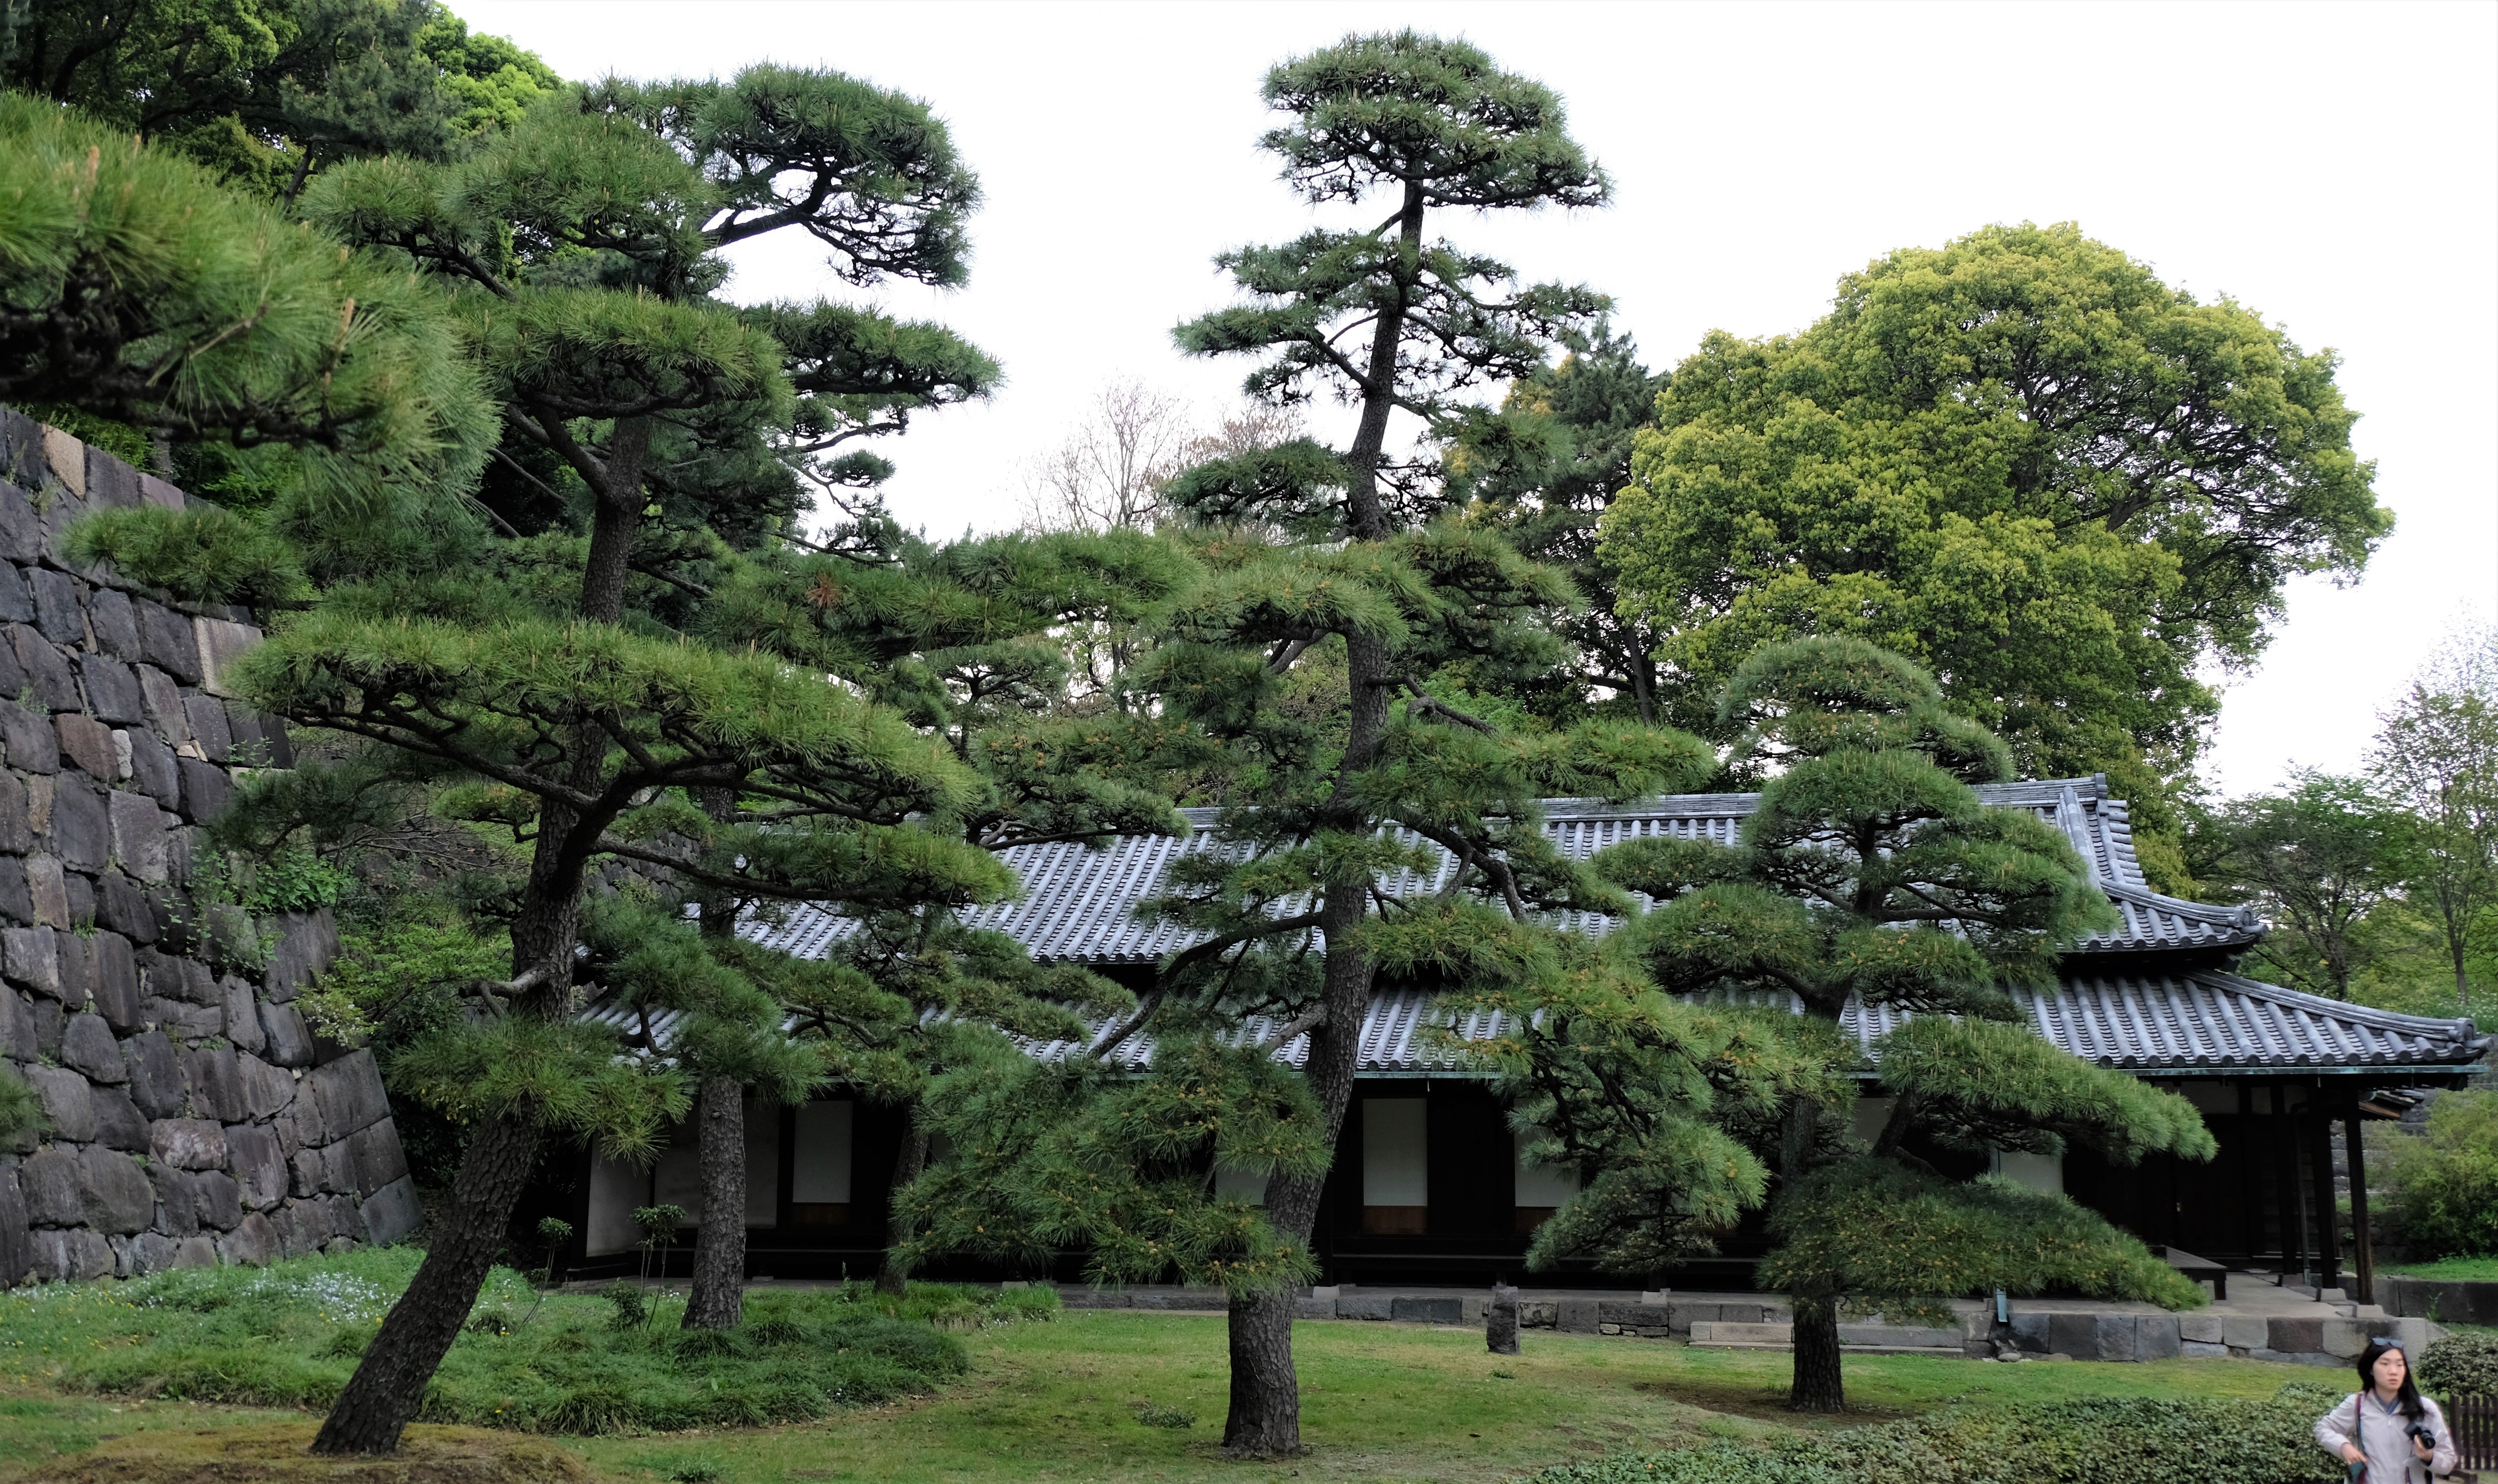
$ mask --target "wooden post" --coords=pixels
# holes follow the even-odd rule
[[[2345,1114],[2344,1123],[2347,1161],[2351,1185],[2354,1224],[2354,1299],[2361,1304],[2375,1304],[2373,1244],[2370,1223],[2361,1119],[2354,1100]]]
[[[2333,1199],[2334,1193],[2330,1160],[2331,1148],[2330,1112],[2321,1088],[2312,1096],[2308,1120],[2319,1215],[2318,1230],[2319,1287],[2342,1287],[2338,1208]]]

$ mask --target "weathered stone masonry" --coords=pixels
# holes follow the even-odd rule
[[[106,570],[74,569],[59,551],[63,529],[90,509],[183,504],[180,491],[64,434],[0,407],[0,1055],[39,1092],[49,1127],[0,1151],[0,1283],[138,1274],[168,1267],[246,1264],[400,1238],[416,1226],[419,1209],[372,1054],[317,1043],[292,1001],[336,949],[328,913],[248,920],[232,906],[197,912],[181,890],[208,849],[198,829],[230,800],[235,768],[291,763],[283,726],[231,699],[219,672],[260,636],[240,609],[223,618],[183,612]]]

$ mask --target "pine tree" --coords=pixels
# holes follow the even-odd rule
[[[1571,337],[1567,356],[1514,382],[1501,406],[1464,417],[1441,459],[1451,497],[1468,502],[1467,517],[1498,528],[1524,557],[1566,570],[1586,602],[1562,629],[1571,649],[1571,661],[1518,697],[1540,716],[1559,720],[1592,707],[1614,706],[1649,725],[1659,723],[1656,629],[1645,619],[1617,613],[1620,586],[1617,563],[1598,546],[1598,523],[1617,492],[1629,484],[1634,435],[1654,419],[1657,396],[1670,378],[1645,369],[1631,340],[1601,325],[1588,335]]]
[[[319,602],[249,657],[239,680],[268,709],[412,757],[475,782],[464,802],[528,835],[531,862],[511,905],[512,978],[477,990],[484,1017],[401,1058],[420,1085],[454,1101],[474,1126],[460,1177],[418,1276],[379,1333],[322,1432],[323,1452],[389,1450],[467,1309],[543,1137],[581,1131],[580,1091],[624,1063],[573,1019],[585,887],[596,862],[630,860],[682,884],[715,924],[755,899],[964,905],[1007,888],[986,853],[916,823],[949,820],[983,796],[977,774],[906,718],[776,656],[703,642],[707,582],[741,560],[727,539],[776,541],[799,505],[801,484],[779,456],[809,392],[853,422],[974,386],[945,377],[943,365],[993,378],[995,367],[944,332],[824,306],[746,313],[712,300],[723,245],[795,226],[833,246],[835,274],[858,283],[897,274],[948,283],[963,273],[962,214],[977,194],[937,121],[917,103],[837,76],[763,68],[721,82],[603,89],[547,100],[456,164],[394,157],[346,162],[314,179],[304,202],[314,220],[417,267],[443,287],[521,451],[496,450],[547,497],[532,530],[486,538],[492,503],[412,562],[315,565]],[[786,975],[701,933],[653,939],[650,953],[586,961],[639,997],[692,1009],[703,1145],[743,1154],[741,1079],[787,1092],[798,1073],[761,1006]],[[177,588],[202,578],[181,561],[180,522],[142,516],[89,537],[90,550]],[[741,1199],[706,1219],[704,1272],[742,1274]],[[684,1107],[669,1076],[643,1068],[645,1120]],[[735,1322],[734,1279],[689,1320]],[[768,325],[811,326],[817,343],[785,349]]]
[[[1003,1251],[1080,1240],[1105,1278],[1178,1273],[1230,1290],[1231,1405],[1224,1444],[1235,1457],[1300,1451],[1288,1285],[1308,1273],[1307,1240],[1351,1089],[1363,1013],[1378,973],[1508,982],[1538,970],[1552,943],[1526,920],[1538,907],[1615,895],[1546,846],[1536,800],[1555,792],[1640,793],[1706,767],[1697,743],[1609,724],[1516,734],[1470,713],[1436,679],[1460,662],[1496,676],[1547,667],[1558,655],[1544,619],[1574,600],[1565,577],[1523,561],[1496,533],[1447,520],[1426,462],[1390,458],[1391,415],[1400,410],[1442,429],[1472,386],[1530,374],[1561,333],[1588,322],[1604,303],[1585,289],[1513,285],[1510,269],[1425,236],[1433,210],[1598,205],[1605,180],[1564,132],[1558,99],[1465,45],[1410,34],[1357,38],[1273,69],[1264,94],[1288,119],[1265,138],[1297,194],[1317,205],[1391,196],[1393,212],[1368,230],[1315,229],[1291,242],[1222,255],[1247,302],[1180,326],[1178,341],[1196,354],[1253,354],[1252,396],[1287,405],[1329,391],[1360,408],[1352,443],[1340,452],[1304,438],[1244,450],[1181,473],[1165,492],[1206,573],[1156,626],[1162,644],[1131,676],[1143,713],[1222,749],[1225,849],[1186,855],[1157,909],[1201,940],[1164,964],[1137,1009],[1058,1064],[1027,1068],[1016,1082],[1042,1118],[976,1079],[941,1110],[959,1154],[905,1193],[936,1246]],[[1263,1213],[1218,1198],[1218,1167],[1266,1178]],[[1155,1047],[1149,1076],[1110,1076],[1111,1055],[1141,1035]],[[1307,1034],[1310,1051],[1298,1073],[1276,1067],[1270,1053]]]
[[[1942,1301],[1972,1292],[2036,1293],[2049,1286],[2191,1307],[2199,1292],[2135,1241],[2071,1202],[1995,1178],[1950,1179],[1914,1150],[2057,1152],[2078,1140],[2124,1163],[2153,1151],[2208,1159],[2216,1146],[2189,1103],[2054,1048],[2017,1021],[2009,988],[2052,984],[2059,949],[2109,924],[2113,915],[2067,838],[2031,812],[1984,806],[1972,785],[2007,776],[2007,750],[1986,730],[1946,711],[1934,679],[1905,660],[1857,640],[1822,638],[1766,647],[1739,668],[1721,702],[1721,724],[1742,734],[1735,764],[1773,769],[1736,847],[1663,838],[1625,843],[1598,855],[1595,869],[1657,904],[1616,936],[1662,991],[1680,996],[1791,997],[1809,1023],[1795,1044],[1820,1048],[1825,1073],[1802,1078],[1772,1120],[1735,1107],[1724,1128],[1749,1140],[1777,1173],[1770,1230],[1783,1242],[1758,1268],[1759,1280],[1788,1293],[1794,1320],[1793,1407],[1823,1412],[1843,1406],[1837,1322],[1842,1310],[1949,1322]],[[1559,1214],[1539,1252],[1667,1253],[1690,1235],[1686,1222],[1614,1200],[1607,1190],[1651,1166],[1639,1124],[1617,1130],[1597,1084],[1559,1078],[1551,1113],[1604,1175]],[[1913,1016],[1871,1048],[1890,1113],[1871,1145],[1853,1138],[1842,1077],[1858,1058],[1839,1020],[1851,1002]],[[1594,1058],[1614,1082],[1649,1065],[1607,1052]]]

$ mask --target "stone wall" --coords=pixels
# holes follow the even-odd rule
[[[236,769],[292,762],[283,726],[230,698],[219,673],[260,636],[240,613],[187,613],[104,570],[75,569],[59,552],[63,528],[91,509],[183,502],[180,491],[58,431],[0,407],[0,1056],[39,1092],[48,1126],[0,1152],[0,1283],[136,1274],[166,1267],[247,1263],[400,1238],[415,1227],[420,1213],[373,1057],[318,1042],[292,1002],[336,950],[328,913],[250,919],[237,908],[194,901],[184,887],[208,850],[199,827],[228,803]]]

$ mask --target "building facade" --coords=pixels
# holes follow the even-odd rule
[[[2095,778],[1986,787],[1989,803],[2033,810],[2066,832],[2119,913],[2121,925],[2068,952],[2055,988],[2014,994],[2031,1028],[2065,1050],[2182,1093],[2201,1112],[2221,1149],[2209,1165],[2159,1157],[2121,1170],[2079,1148],[2061,1158],[1999,1155],[2002,1174],[2069,1195],[2151,1242],[2237,1269],[2273,1269],[2327,1285],[2366,1264],[2335,1211],[2332,1141],[2343,1140],[2357,1170],[2359,1122],[2399,1113],[2415,1089],[2461,1084],[2488,1048],[2470,1021],[2404,1016],[2320,998],[2242,977],[2234,967],[2265,930],[2252,910],[2186,902],[2151,891],[2135,857],[2126,805]],[[1361,1038],[1360,1088],[1348,1113],[1313,1243],[1327,1281],[1479,1283],[1521,1276],[1529,1235],[1576,1188],[1568,1172],[1527,1165],[1486,1077],[1441,1030],[1448,1020],[1427,986],[1383,985],[1370,1006]],[[811,1277],[871,1273],[881,1263],[892,1172],[906,1132],[902,1111],[831,1093],[796,1108],[755,1110],[750,1117],[748,1245],[754,1274]],[[1005,852],[1026,889],[1020,900],[978,912],[977,924],[1010,934],[1041,961],[1077,963],[1142,988],[1163,957],[1190,944],[1183,929],[1137,915],[1180,854],[1213,848],[1214,811],[1190,811],[1193,838],[1120,837],[1102,850],[1058,843]],[[650,1170],[590,1159],[559,1199],[577,1228],[574,1272],[628,1271],[644,1259],[633,1209],[665,1202],[699,1211],[690,1127]],[[1559,850],[1578,859],[1625,839],[1663,834],[1732,843],[1754,795],[1676,795],[1625,804],[1551,800],[1546,826]],[[1719,1255],[1643,1279],[1691,1288],[1745,1288],[1764,1241],[1750,1225],[1730,1235]],[[820,956],[849,925],[837,915],[803,909],[750,935],[802,956]],[[1899,1022],[1895,1011],[1851,1007],[1844,1023],[1867,1047]],[[1625,1277],[1579,1266],[1535,1281],[1620,1286]],[[1861,1099],[1859,1121],[1878,1128],[1884,1100]],[[1938,1166],[1974,1174],[1974,1161],[1930,1149]],[[1565,924],[1594,935],[1614,921],[1583,914]],[[1492,1021],[1457,1021],[1456,1040],[1491,1033]],[[1131,1042],[1113,1054],[1141,1066],[1152,1047]],[[1046,1058],[1081,1048],[1065,1044],[1028,1048]],[[1307,1041],[1294,1040],[1275,1054],[1297,1061]],[[684,1269],[684,1248],[660,1261]]]

